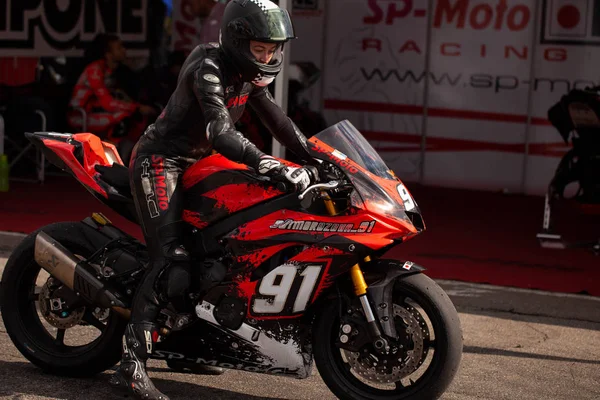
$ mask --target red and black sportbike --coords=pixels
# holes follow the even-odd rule
[[[234,163],[217,154],[204,158],[188,169],[183,178],[186,192],[186,248],[194,252],[194,281],[184,304],[170,305],[160,312],[161,335],[152,357],[165,360],[171,368],[193,373],[199,364],[299,378],[309,378],[314,361],[322,378],[334,394],[343,399],[436,399],[445,392],[456,374],[462,355],[462,337],[458,313],[446,293],[412,261],[381,258],[390,248],[421,233],[425,227],[420,211],[409,191],[350,122],[343,121],[309,138],[309,149],[322,179],[301,193],[290,193],[242,164]],[[34,364],[57,375],[88,376],[113,367],[121,357],[121,341],[133,296],[148,259],[145,246],[97,213],[81,221],[51,224],[28,236],[11,255],[2,278],[2,314],[6,329],[19,351]],[[89,134],[42,133],[27,134],[54,164],[73,174],[92,194],[132,221],[136,219],[126,171],[114,147]],[[160,202],[160,193],[149,192],[148,201]]]

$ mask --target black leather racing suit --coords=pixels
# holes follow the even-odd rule
[[[257,169],[262,152],[235,129],[234,124],[242,115],[246,102],[252,107],[275,138],[305,161],[309,159],[306,147],[306,139],[275,102],[266,87],[256,87],[250,83],[242,82],[225,55],[216,44],[196,46],[185,62],[179,76],[178,85],[161,115],[139,140],[133,153],[130,165],[130,179],[137,209],[151,258],[151,265],[139,288],[132,308],[131,323],[145,325],[144,331],[151,327],[159,313],[162,302],[177,296],[185,289],[185,271],[173,272],[179,264],[186,265],[187,253],[181,248],[180,231],[183,204],[181,177],[187,166],[214,150],[233,161],[243,163]],[[168,270],[164,275],[177,277],[163,286],[164,279],[160,274]],[[135,336],[144,337],[142,331]]]

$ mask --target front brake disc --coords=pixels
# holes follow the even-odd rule
[[[424,352],[424,342],[429,340],[429,330],[422,316],[414,307],[407,305],[404,307],[394,304],[394,318],[397,324],[401,321],[404,327],[403,329],[413,346],[410,350],[399,351],[394,354],[384,355],[369,353],[352,352],[345,350],[342,351],[349,364],[354,372],[361,377],[367,380],[379,383],[391,383],[399,381],[417,370],[423,362],[426,356],[426,352]]]

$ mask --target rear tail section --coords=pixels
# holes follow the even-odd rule
[[[50,132],[37,132],[33,133],[25,133],[26,137],[43,152],[47,160],[62,170],[71,174],[89,191],[97,198],[126,218],[137,223],[137,218],[128,179],[128,169],[123,163],[115,146],[101,140],[98,136],[88,133],[81,133],[73,134]]]
[[[96,178],[98,174],[95,168],[98,165],[109,167],[116,163],[123,164],[115,148],[112,144],[102,142],[99,137],[91,134],[68,134],[49,132],[37,132],[35,133],[25,133],[27,138],[44,152],[45,157],[53,164],[63,170],[70,173],[89,190],[104,197],[109,197],[106,189],[102,187]]]

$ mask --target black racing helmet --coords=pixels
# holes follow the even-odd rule
[[[274,2],[267,0],[231,0],[227,5],[221,22],[220,45],[227,56],[231,58],[239,72],[245,82],[251,82],[258,86],[266,86],[270,84],[281,70],[283,62],[283,46],[289,39],[295,39],[294,28],[289,13],[285,10],[278,7]],[[250,51],[250,40],[279,44],[275,53],[270,63],[264,64],[257,61]]]

